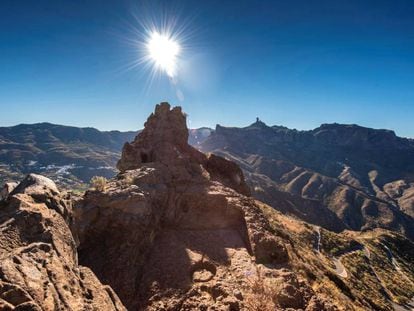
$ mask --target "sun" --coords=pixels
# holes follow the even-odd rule
[[[177,64],[178,56],[180,51],[180,47],[179,43],[170,36],[165,34],[162,34],[154,30],[150,35],[147,42],[146,46],[149,58],[154,64],[157,68],[165,72],[171,78],[175,76],[177,69]]]

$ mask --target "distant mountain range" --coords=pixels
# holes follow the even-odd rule
[[[349,230],[362,230],[382,227],[400,231],[413,239],[414,235],[414,140],[397,137],[393,131],[367,128],[356,125],[324,124],[314,130],[306,131],[299,131],[277,126],[269,126],[259,121],[243,128],[230,128],[218,126],[209,138],[201,144],[200,149],[206,152],[212,152],[233,160],[243,169],[255,197],[286,213],[292,214],[311,223],[336,231]]]
[[[103,132],[93,128],[81,128],[44,123],[30,125],[24,124],[11,127],[0,127],[0,181],[13,180],[19,180],[24,175],[30,172],[40,173],[53,178],[62,185],[75,186],[88,181],[93,175],[113,176],[115,173],[114,166],[120,155],[120,150],[125,142],[133,139],[137,132],[121,132],[117,131]]]
[[[258,121],[244,128],[217,126],[215,130],[204,128],[190,130],[189,143],[203,151],[219,154],[238,163],[243,170],[254,196],[277,209],[307,221],[335,231],[350,230],[362,230],[377,227],[383,227],[399,231],[410,237],[414,236],[414,140],[396,136],[393,131],[371,129],[355,125],[325,124],[311,131],[298,131],[279,126],[268,126],[262,122]],[[138,132],[101,131],[91,128],[81,128],[41,123],[0,128],[0,182],[19,180],[29,172],[41,173],[54,179],[62,186],[70,188],[84,187],[95,174],[111,178],[116,172],[115,166],[124,143],[132,140]]]
[[[0,183],[21,179],[25,175],[32,172],[43,174],[57,181],[59,185],[66,187],[79,187],[88,182],[95,175],[110,177],[114,176],[117,171],[115,167],[116,163],[120,157],[122,147],[125,142],[133,140],[139,131],[122,132],[118,131],[102,131],[92,128],[82,128],[45,123],[25,124],[9,127],[0,127]],[[190,131],[189,142],[195,146],[211,133],[211,129],[203,128]]]

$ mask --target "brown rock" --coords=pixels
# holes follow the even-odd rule
[[[249,189],[244,180],[243,173],[237,165],[223,158],[213,155],[208,157],[188,144],[188,129],[186,125],[186,118],[180,107],[175,107],[171,109],[169,103],[162,103],[156,106],[155,111],[148,119],[142,132],[140,132],[132,143],[126,143],[122,152],[122,156],[117,165],[118,169],[122,172],[156,164],[168,166],[173,178],[186,180],[188,182],[200,178],[218,181],[224,185],[234,189],[242,194],[249,195]]]
[[[273,235],[267,234],[260,239],[256,245],[255,248],[256,261],[259,263],[267,263],[280,264],[285,263],[289,260],[287,251],[282,241]]]
[[[308,311],[322,311],[326,310],[322,301],[315,296],[313,296],[309,302],[305,310]]]
[[[7,184],[6,182],[0,192],[0,201],[2,200],[6,200],[9,195],[14,189],[17,185],[17,183],[12,182],[8,182]]]
[[[211,179],[214,180],[218,179],[223,185],[228,186],[234,189],[238,192],[247,196],[251,195],[250,194],[250,190],[245,182],[243,174],[241,169],[235,163],[213,154],[209,154],[206,164],[206,169],[210,174]]]
[[[60,193],[56,185],[53,181],[48,178],[41,175],[35,174],[28,174],[26,178],[15,187],[9,196],[11,197],[15,195],[22,194],[28,195],[32,198],[37,202],[41,202],[47,205],[48,208],[53,209],[61,215],[65,220],[65,221],[70,222],[71,215],[72,213],[72,209],[70,200]]]
[[[269,223],[254,200],[247,197],[249,191],[239,166],[225,159],[214,155],[206,156],[187,144],[188,134],[184,115],[179,107],[171,109],[167,102],[156,106],[155,112],[149,117],[144,129],[132,142],[125,145],[118,166],[121,172],[115,180],[110,180],[104,192],[89,191],[75,209],[75,226],[80,241],[79,254],[80,262],[93,270],[102,281],[110,283],[128,309],[157,310],[195,309],[236,310],[241,308],[240,300],[243,295],[241,284],[246,281],[246,271],[255,271],[254,255],[258,261],[275,264],[286,262],[287,252],[281,241],[271,237]]]
[[[2,309],[21,310],[91,310],[99,308],[106,310],[125,310],[115,294],[111,293],[100,283],[89,269],[78,266],[75,242],[64,216],[69,216],[70,210],[65,200],[52,181],[42,176],[31,174],[11,192],[6,202],[1,202],[0,215],[0,305]]]

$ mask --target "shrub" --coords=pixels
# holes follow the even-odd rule
[[[259,268],[255,277],[256,278],[248,280],[248,293],[246,294],[244,302],[247,309],[254,311],[272,311],[276,310],[276,305],[274,301],[274,295],[277,290],[274,285],[267,283],[261,272]]]
[[[107,180],[105,177],[101,176],[93,176],[90,182],[91,186],[95,188],[95,190],[99,191],[101,192],[105,190],[107,184]]]

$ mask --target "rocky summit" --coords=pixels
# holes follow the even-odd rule
[[[202,153],[189,145],[186,118],[180,107],[171,108],[168,103],[160,103],[149,117],[144,128],[131,143],[125,143],[118,165],[119,173],[108,181],[103,179],[81,197],[59,190],[52,180],[32,173],[18,184],[5,184],[0,203],[0,310],[293,310],[408,310],[414,294],[414,243],[398,231],[368,227],[363,232],[346,230],[336,233],[283,213],[253,198],[242,171],[236,163],[218,155]]]
[[[208,308],[214,306],[219,309],[239,309],[241,305],[241,282],[247,273],[256,273],[257,264],[280,264],[288,262],[288,255],[283,242],[271,233],[270,225],[253,199],[247,196],[249,192],[240,169],[233,163],[214,155],[207,156],[187,144],[188,132],[184,115],[179,107],[171,108],[166,102],[156,106],[155,112],[149,117],[144,129],[133,142],[125,145],[118,166],[121,172],[116,179],[108,183],[105,193],[88,192],[76,209],[76,226],[80,241],[79,257],[82,264],[90,267],[105,282],[111,285],[129,309],[163,310]]]

